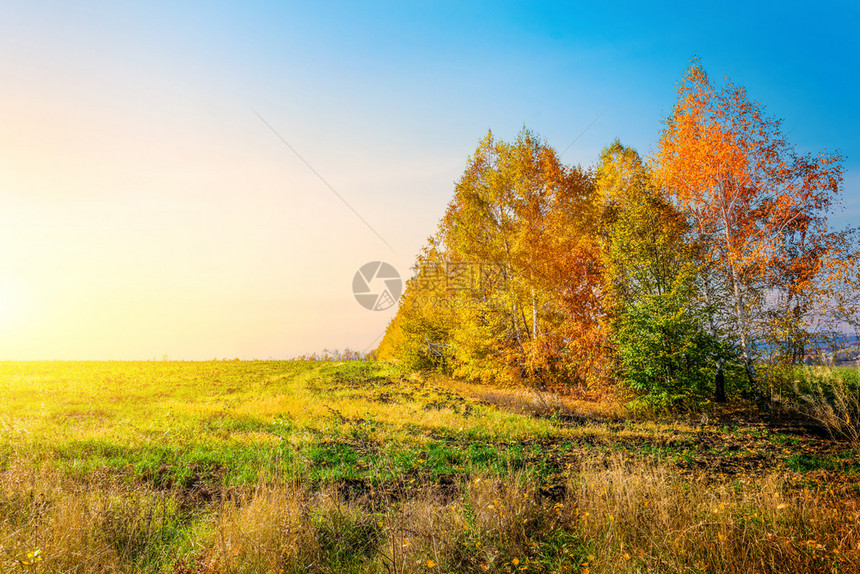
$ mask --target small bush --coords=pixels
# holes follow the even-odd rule
[[[332,572],[357,572],[366,570],[366,565],[376,554],[380,536],[381,526],[372,514],[356,506],[344,503],[336,493],[329,493],[319,498],[320,502],[311,514],[311,522],[318,544],[319,562]]]
[[[860,383],[858,383],[856,369],[843,369],[819,368],[814,371],[809,389],[801,395],[805,412],[825,427],[833,437],[840,437],[848,440],[854,448],[860,450]]]

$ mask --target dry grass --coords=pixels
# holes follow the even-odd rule
[[[429,380],[435,385],[498,407],[502,410],[515,413],[543,417],[556,416],[613,421],[629,418],[630,414],[624,407],[624,402],[616,397],[602,395],[598,397],[583,393],[562,394],[550,391],[541,391],[533,388],[521,387],[506,387],[472,383],[465,381],[446,377],[434,376]]]
[[[681,481],[664,467],[615,459],[605,465],[591,464],[571,485],[574,495],[567,500],[574,506],[565,510],[577,514],[582,533],[591,542],[591,551],[595,557],[590,566],[591,572],[635,572],[639,571],[752,573],[757,572],[837,572],[860,571],[860,507],[856,493],[816,490],[786,491],[779,477],[774,475],[746,484],[706,485]]]
[[[390,572],[477,572],[515,570],[518,563],[526,564],[528,555],[533,554],[535,540],[542,538],[554,526],[555,516],[552,503],[538,495],[535,486],[523,476],[511,476],[503,480],[498,477],[477,477],[461,486],[460,495],[448,501],[437,491],[425,488],[389,513],[385,522],[384,536],[386,543],[382,549],[382,561]]]
[[[843,438],[849,441],[854,448],[860,451],[860,384],[856,381],[848,381],[842,372],[827,368],[811,369],[812,375],[811,389],[800,395],[802,403],[802,411],[825,427],[834,438]]]
[[[213,572],[278,572],[284,565],[306,563],[315,555],[318,541],[311,526],[302,488],[282,485],[259,487],[251,493],[237,495],[226,501],[218,514],[213,542],[200,563]]]
[[[157,565],[171,559],[165,553],[180,532],[179,515],[179,499],[169,493],[160,493],[141,487],[128,487],[94,479],[84,484],[68,480],[55,471],[37,471],[22,465],[16,465],[0,474],[0,563],[5,571],[71,572],[91,573],[135,571],[143,564]]]
[[[123,484],[82,484],[17,465],[0,474],[0,543],[4,570],[40,572],[164,572],[185,573],[322,572],[631,572],[860,572],[860,507],[856,494],[818,490],[786,490],[778,475],[748,483],[709,485],[684,480],[667,467],[616,456],[584,462],[581,469],[568,475],[563,487],[544,491],[527,475],[473,477],[448,490],[427,483],[384,495],[344,499],[334,484],[316,492],[307,485],[271,483],[246,491],[236,491],[222,502],[183,512],[179,493],[162,493]]]

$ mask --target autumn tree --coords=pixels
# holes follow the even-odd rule
[[[678,88],[678,99],[661,135],[655,160],[660,184],[670,191],[674,202],[689,217],[703,250],[706,296],[718,304],[715,293],[725,292],[729,299],[723,319],[736,334],[750,388],[757,399],[762,395],[754,361],[766,325],[768,303],[776,286],[792,292],[786,308],[795,309],[803,293],[826,268],[822,265],[837,239],[827,228],[827,214],[842,184],[840,158],[837,154],[798,155],[782,135],[779,121],[766,116],[762,107],[748,99],[745,89],[728,84],[721,90],[713,85],[697,60],[686,72]],[[803,249],[791,250],[802,237]]]
[[[415,275],[407,281],[397,314],[389,324],[376,352],[377,357],[381,360],[397,360],[408,369],[448,372],[450,366],[451,342],[451,332],[456,322],[450,298],[447,294],[444,273],[444,262],[437,246],[435,238],[431,237],[419,255],[414,266]]]
[[[719,338],[706,330],[707,311],[700,295],[698,246],[690,239],[689,227],[682,213],[673,207],[654,182],[649,171],[636,151],[616,141],[601,153],[596,175],[597,199],[601,213],[599,235],[601,240],[608,328],[617,364],[617,375],[623,384],[642,393],[645,400],[653,404],[669,405],[707,392],[710,375],[719,354]]]
[[[768,269],[769,302],[765,323],[765,340],[771,352],[770,361],[778,365],[792,365],[800,363],[818,348],[838,348],[847,342],[845,331],[852,329],[857,332],[860,325],[858,291],[860,280],[856,229],[827,230],[822,222],[811,229],[805,216],[786,228],[782,248]]]
[[[380,347],[384,350],[400,347],[398,356],[414,363],[441,361],[453,374],[476,380],[504,383],[517,382],[544,387],[577,384],[594,384],[604,375],[605,337],[602,320],[600,257],[595,239],[596,221],[593,183],[589,174],[578,168],[563,166],[554,150],[524,128],[513,143],[498,141],[490,133],[481,141],[456,186],[453,197],[433,239],[418,262],[416,278],[408,284],[399,311]]]
[[[496,266],[500,282],[478,286],[462,294],[466,302],[459,311],[459,325],[454,337],[460,370],[470,376],[481,376],[472,366],[504,380],[527,379],[538,384],[593,382],[600,374],[603,340],[600,322],[600,279],[594,231],[593,185],[589,176],[580,169],[563,166],[554,150],[524,129],[513,143],[499,142],[490,133],[479,145],[459,183],[439,229],[449,263]]]

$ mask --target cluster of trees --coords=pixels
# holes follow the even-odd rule
[[[563,165],[554,149],[525,128],[514,142],[501,142],[488,133],[472,156],[437,231],[420,254],[397,311],[376,354],[381,358],[397,359],[414,368],[438,369],[465,378],[499,383],[516,382],[545,387],[624,385],[651,401],[665,403],[706,395],[725,401],[727,383],[760,398],[767,388],[759,368],[764,363],[796,364],[810,352],[817,335],[858,328],[858,256],[852,230],[833,230],[827,223],[842,186],[841,159],[837,154],[798,155],[781,134],[779,121],[771,119],[736,86],[715,87],[695,60],[680,82],[677,102],[662,131],[654,157],[647,161],[617,141],[603,151],[594,170]]]

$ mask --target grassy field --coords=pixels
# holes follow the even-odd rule
[[[495,389],[402,373],[389,364],[366,362],[158,362],[0,363],[0,571],[29,572],[652,572],[860,572],[860,464],[854,449],[795,419],[766,418],[738,406],[673,419],[632,418],[616,405],[593,404],[515,390]]]

